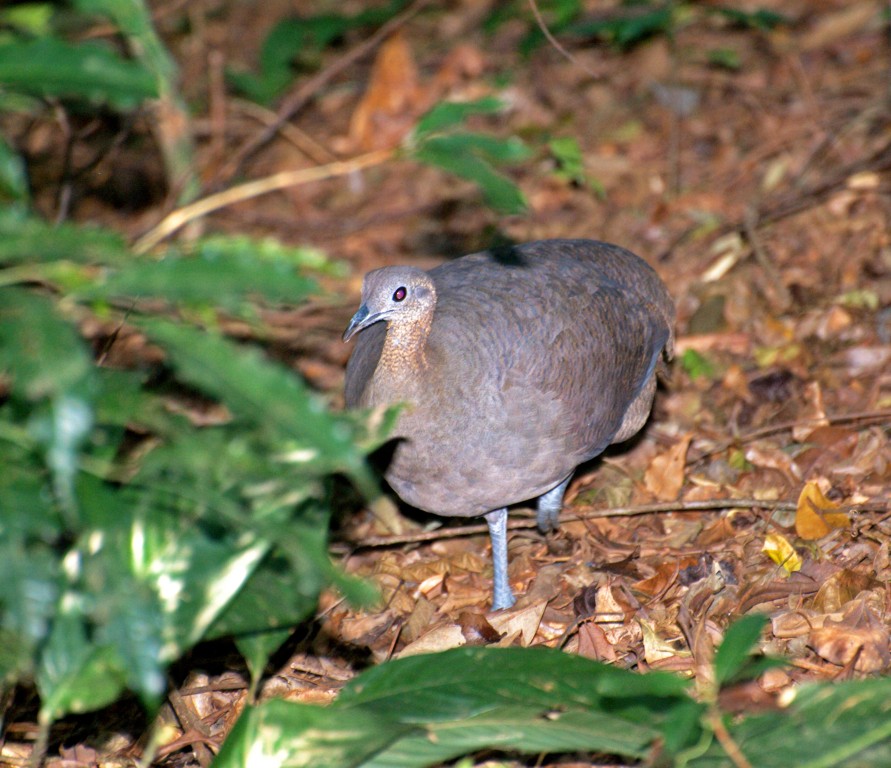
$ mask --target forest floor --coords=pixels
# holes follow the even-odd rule
[[[340,341],[367,270],[392,263],[430,266],[498,242],[575,236],[615,242],[643,256],[661,274],[677,304],[677,357],[644,434],[578,470],[567,495],[559,532],[539,535],[527,509],[512,515],[509,576],[520,601],[509,611],[487,614],[492,580],[489,541],[478,521],[443,521],[404,509],[403,530],[395,536],[358,502],[342,504],[332,550],[347,570],[376,582],[384,604],[359,611],[326,593],[315,622],[297,631],[261,694],[325,702],[359,669],[394,656],[475,643],[546,645],[637,670],[666,669],[706,680],[715,648],[732,618],[758,610],[771,618],[761,647],[790,661],[738,692],[740,710],[763,706],[796,682],[886,674],[891,666],[891,92],[891,49],[885,5],[869,0],[766,0],[758,5],[787,19],[770,30],[734,25],[709,3],[694,4],[672,29],[624,51],[590,38],[560,37],[569,57],[545,41],[524,57],[519,45],[536,24],[526,3],[499,24],[485,24],[496,2],[429,3],[377,47],[341,66],[374,29],[354,29],[323,51],[314,73],[336,69],[274,140],[256,152],[244,170],[252,179],[393,146],[431,103],[499,95],[509,106],[503,114],[477,119],[474,127],[503,137],[519,135],[535,154],[506,171],[525,193],[529,212],[505,218],[484,205],[476,188],[436,169],[399,159],[233,205],[205,220],[209,230],[267,236],[316,247],[348,265],[349,277],[327,279],[328,296],[301,307],[266,314],[275,329],[273,351],[340,406],[343,369],[351,348]],[[158,26],[181,67],[187,98],[195,106],[201,178],[212,185],[236,150],[274,117],[222,88],[222,68],[255,69],[264,38],[275,23],[294,12],[291,1],[156,3]],[[158,765],[204,765],[242,707],[246,676],[234,652],[207,660],[200,646],[176,673],[190,707],[199,723],[162,749]],[[72,206],[76,220],[99,220],[135,236],[159,221],[161,205],[136,205],[132,179],[151,189],[153,159],[135,150]],[[74,738],[74,727],[58,765],[95,765],[100,754]],[[582,167],[571,170],[547,147],[556,138],[576,139]],[[301,12],[358,12],[365,3],[299,3]],[[138,733],[108,739],[104,754],[127,755]],[[585,758],[566,756],[539,765],[583,764]],[[589,3],[592,17],[613,4]],[[311,71],[291,87],[306,87]]]

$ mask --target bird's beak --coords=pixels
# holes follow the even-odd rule
[[[342,339],[345,343],[357,332],[374,320],[369,317],[370,312],[366,304],[362,304],[352,318],[348,326],[343,335]]]

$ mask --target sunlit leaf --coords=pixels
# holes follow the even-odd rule
[[[785,569],[789,573],[800,570],[802,563],[802,558],[785,537],[777,533],[770,533],[766,535],[762,550],[771,560]]]
[[[41,721],[48,722],[70,713],[81,713],[107,705],[116,699],[124,689],[124,676],[118,659],[110,647],[93,643],[88,638],[82,616],[75,606],[75,595],[66,595],[55,619],[53,630],[42,652],[37,672],[37,684],[41,697]]]

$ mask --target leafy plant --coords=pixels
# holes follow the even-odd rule
[[[642,0],[627,0],[601,12],[591,13],[580,0],[543,0],[537,4],[550,33],[577,40],[597,40],[624,51],[634,47],[655,36],[663,35],[671,37],[680,23],[686,24],[717,15],[741,28],[767,32],[790,21],[787,16],[768,9],[744,10],[728,6],[714,6],[681,2]],[[524,1],[498,5],[485,21],[485,27],[490,31],[509,18],[522,17],[531,29],[519,45],[522,55],[528,55],[544,43],[546,39],[536,20],[532,19],[528,11],[528,4]],[[728,67],[733,60],[725,54],[722,59],[714,62]]]
[[[574,137],[560,137],[549,140],[548,148],[556,164],[555,176],[569,183],[581,186],[588,186],[602,199],[605,195],[605,190],[598,180],[594,178],[589,178],[585,170],[583,154],[580,146]]]
[[[493,165],[516,163],[528,158],[531,153],[522,141],[514,137],[504,139],[464,130],[463,123],[471,115],[496,113],[504,109],[500,99],[490,97],[471,102],[443,102],[435,106],[419,120],[405,145],[404,152],[411,158],[426,164],[438,167],[477,184],[489,205],[504,213],[519,213],[526,208],[525,198],[515,184],[494,169]]]
[[[336,473],[349,477],[367,496],[378,492],[363,457],[385,437],[388,419],[370,433],[360,416],[330,413],[320,397],[256,350],[230,342],[216,329],[217,307],[257,325],[256,303],[298,302],[319,289],[307,272],[334,268],[316,253],[266,243],[248,250],[244,241],[205,240],[186,253],[172,249],[161,258],[134,259],[121,239],[107,232],[71,227],[54,228],[9,211],[0,218],[0,498],[0,577],[7,586],[0,598],[0,678],[3,688],[33,680],[39,694],[43,743],[54,719],[109,704],[128,687],[152,710],[166,690],[165,668],[203,638],[239,635],[256,675],[284,636],[280,628],[293,626],[313,610],[319,590],[332,583],[355,601],[371,599],[369,589],[338,572],[327,556],[329,478]],[[100,349],[112,347],[124,322],[162,350],[166,372],[99,365],[78,328],[91,317],[109,327]],[[207,407],[217,411],[200,430],[192,422]],[[188,404],[198,395],[198,407],[190,420]]]
[[[407,5],[406,0],[392,0],[387,7],[365,9],[353,15],[333,13],[283,19],[272,28],[264,40],[260,54],[258,74],[231,70],[227,71],[227,77],[236,89],[249,98],[261,104],[268,105],[289,85],[300,71],[315,68],[318,64],[323,50],[352,30],[384,23]]]
[[[803,686],[787,707],[762,714],[731,718],[719,709],[719,688],[753,678],[779,661],[752,654],[766,619],[752,614],[730,626],[715,657],[715,689],[699,702],[682,679],[663,673],[637,674],[546,648],[465,648],[391,661],[368,670],[349,682],[334,703],[327,708],[274,700],[246,709],[217,758],[216,767],[240,768],[265,758],[284,766],[343,766],[424,768],[484,749],[527,753],[596,752],[693,768],[746,764],[783,768],[793,761],[796,766],[882,766],[891,758],[891,727],[883,714],[891,688],[891,678],[839,685],[825,684]],[[737,750],[732,760],[727,749]]]

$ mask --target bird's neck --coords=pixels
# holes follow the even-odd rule
[[[399,323],[391,322],[388,327],[385,341],[376,372],[392,378],[412,377],[427,367],[427,339],[429,335],[430,323],[421,321]]]

